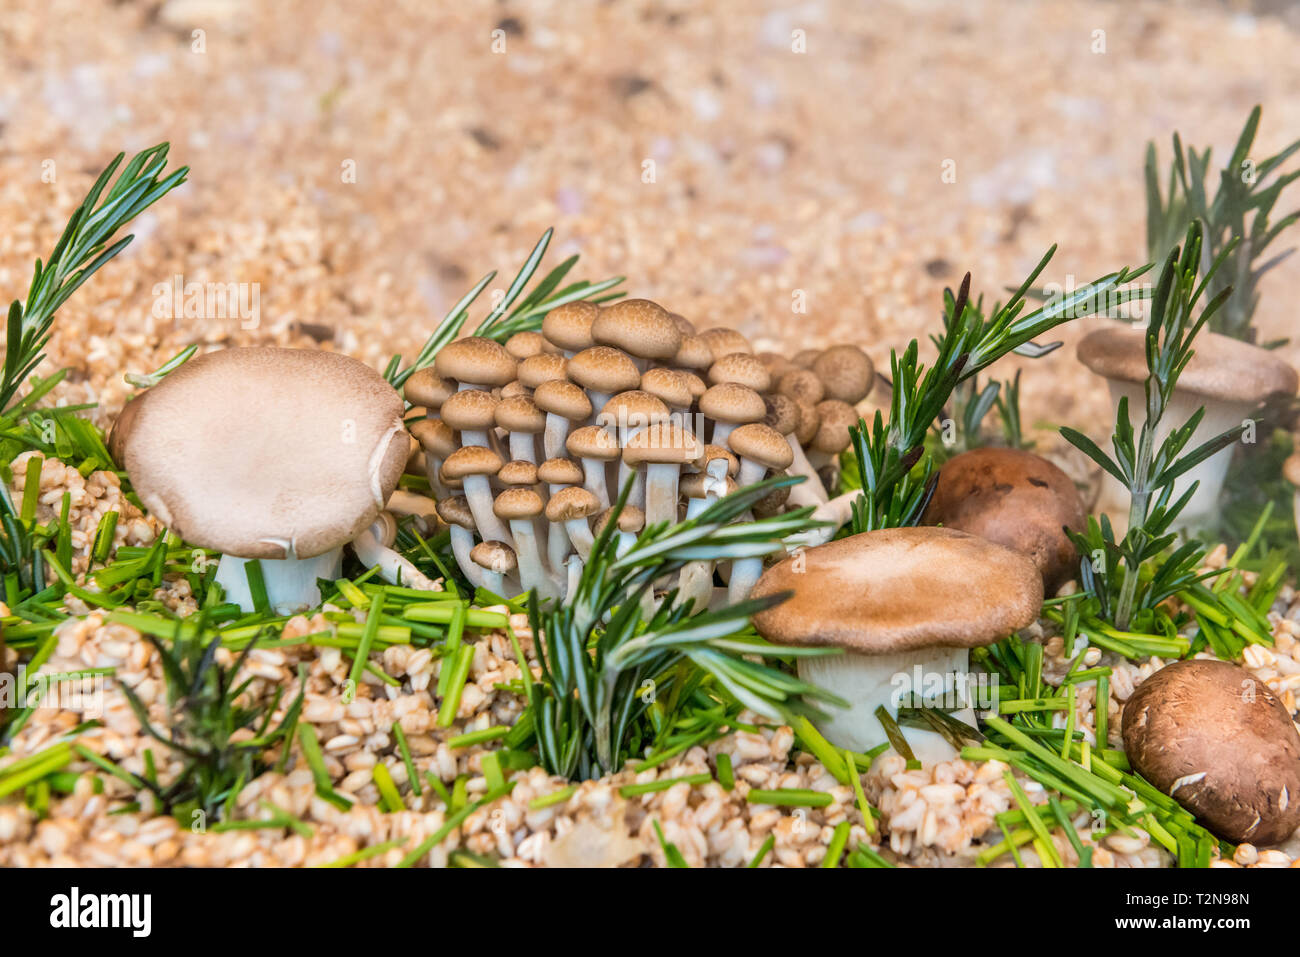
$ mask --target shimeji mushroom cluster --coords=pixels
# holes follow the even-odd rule
[[[484,337],[464,337],[443,347],[432,366],[419,370],[405,382],[405,399],[427,415],[410,428],[424,452],[427,475],[461,570],[472,583],[508,597],[533,588],[541,598],[564,598],[588,557],[594,536],[609,519],[621,489],[631,482],[631,492],[617,530],[626,545],[643,526],[695,515],[718,497],[774,474],[799,474],[806,481],[778,491],[755,507],[759,516],[801,506],[827,507],[829,495],[820,474],[835,475],[837,456],[850,445],[849,428],[859,420],[854,406],[870,393],[875,375],[871,360],[856,346],[842,345],[785,356],[755,352],[743,334],[721,327],[697,331],[691,322],[648,300],[631,298],[603,307],[587,302],[568,303],[548,313],[540,331],[517,332],[503,344]],[[705,608],[713,598],[715,570],[723,576],[730,603],[746,597],[762,570],[759,558],[738,560],[719,570],[703,558],[687,567],[677,582],[680,600]]]

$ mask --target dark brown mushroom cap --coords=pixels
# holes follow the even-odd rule
[[[545,507],[545,516],[548,522],[556,523],[589,517],[601,511],[600,503],[596,496],[586,489],[579,486],[571,486],[560,490],[550,498]]]
[[[571,382],[559,379],[554,379],[539,384],[532,397],[537,407],[543,412],[557,415],[569,421],[583,421],[591,415],[592,409],[591,400],[583,389]]]
[[[733,353],[752,353],[752,346],[744,335],[733,329],[722,327],[715,327],[702,331],[699,336],[709,348],[714,361]]]
[[[529,519],[541,514],[544,506],[541,496],[531,488],[521,487],[510,487],[503,490],[495,499],[493,505],[494,514],[499,518],[507,521]]]
[[[402,421],[404,403],[396,391],[372,368],[348,356],[316,350],[257,347],[226,349],[191,359],[129,404],[130,414],[116,425],[113,443],[119,463],[128,473],[141,502],[170,529],[189,542],[243,558],[311,558],[347,543],[373,522],[396,487],[411,449]]]
[[[494,428],[496,424],[496,410],[500,400],[485,390],[467,389],[455,393],[444,402],[440,413],[444,422],[455,431],[476,430],[480,431]]]
[[[577,353],[568,363],[567,372],[572,381],[585,388],[599,392],[611,394],[634,389],[639,385],[640,373],[632,359],[619,349],[607,346],[594,346]]]
[[[505,343],[506,351],[514,358],[520,361],[543,353],[549,345],[541,333],[534,331],[521,331],[510,336]]]
[[[784,437],[775,430],[758,422],[742,425],[733,430],[728,437],[728,444],[733,452],[740,457],[759,463],[769,469],[782,470],[789,467],[793,460],[793,451]]]
[[[494,475],[501,469],[503,462],[499,455],[491,449],[480,446],[465,446],[458,449],[444,461],[441,472],[446,479],[461,479],[473,475]]]
[[[828,454],[837,454],[848,448],[851,443],[850,428],[859,422],[859,415],[851,405],[839,400],[827,399],[817,404],[815,408],[819,421],[818,429],[811,443],[813,449]]]
[[[474,518],[466,497],[462,495],[456,495],[439,500],[436,504],[436,509],[439,516],[447,525],[455,525],[473,531],[475,527]]]
[[[678,350],[672,361],[672,366],[686,369],[703,370],[708,368],[714,361],[714,354],[707,341],[698,335],[686,334],[683,338]]]
[[[437,411],[441,406],[456,390],[456,384],[440,377],[431,365],[415,371],[407,380],[403,388],[404,398],[413,405],[423,406],[427,409]]]
[[[497,478],[504,486],[531,486],[537,484],[539,477],[539,470],[537,465],[526,460],[513,460],[504,464],[497,474]]]
[[[762,397],[753,389],[734,383],[722,383],[711,387],[699,398],[699,410],[708,417],[720,422],[741,424],[760,421],[766,413],[766,407]]]
[[[1086,510],[1075,484],[1061,469],[1039,456],[1020,450],[1004,448],[979,448],[955,456],[941,467],[935,492],[922,518],[923,524],[937,524],[974,534],[1015,550],[1030,558],[1042,574],[1046,592],[1050,595],[1078,573],[1078,554],[1064,527],[1080,533],[1086,525]]]
[[[639,387],[640,391],[650,394],[670,407],[684,409],[691,405],[693,398],[690,387],[683,373],[676,370],[663,367],[652,367],[642,374]]]
[[[603,461],[610,461],[620,458],[621,450],[616,439],[606,430],[598,426],[585,426],[570,433],[566,440],[566,450],[570,455],[580,459],[595,459]]]
[[[470,555],[472,561],[487,570],[500,574],[509,574],[517,568],[517,558],[513,550],[503,542],[492,540],[477,543],[471,550]]]
[[[454,431],[442,420],[425,419],[416,422],[411,426],[409,431],[425,451],[430,452],[437,457],[444,459],[453,453],[458,446],[455,437]]]
[[[782,486],[773,489],[763,498],[754,504],[753,509],[755,516],[759,518],[771,517],[782,512],[790,496],[791,486]],[[774,473],[773,477],[785,478],[789,474],[782,470]]]
[[[446,345],[437,354],[434,366],[437,375],[461,383],[483,386],[500,387],[516,379],[517,363],[501,344],[484,337],[471,336],[456,340]]]
[[[616,347],[638,358],[660,360],[673,359],[681,344],[682,333],[667,311],[658,304],[646,299],[628,299],[615,302],[601,309],[592,323],[591,334],[595,343]]]
[[[739,384],[759,392],[769,391],[772,383],[770,374],[766,366],[753,356],[742,351],[723,356],[715,361],[708,370],[708,381],[712,384],[730,382]]]
[[[1205,398],[1232,402],[1259,403],[1272,396],[1291,396],[1296,394],[1300,381],[1295,370],[1273,352],[1236,339],[1207,331],[1197,337],[1194,354],[1178,379],[1178,389]],[[1078,347],[1078,359],[1092,371],[1107,378],[1136,383],[1144,382],[1148,373],[1145,356],[1145,331],[1115,325],[1094,330],[1081,340]]]
[[[778,393],[764,396],[766,412],[762,422],[784,436],[796,433],[800,425],[801,415],[799,403],[788,396]]]
[[[814,406],[825,398],[825,387],[819,378],[808,369],[797,368],[787,371],[777,382],[777,392],[793,399],[801,404]]]
[[[863,400],[871,391],[875,377],[874,365],[869,357],[855,345],[836,345],[825,350],[813,362],[811,370],[823,383],[826,397],[843,401],[851,405]]]
[[[638,533],[643,529],[645,518],[644,513],[640,508],[626,504],[619,514],[617,529],[622,532],[631,533]],[[610,507],[601,512],[594,523],[593,530],[596,535],[600,534],[613,516],[614,508]]]
[[[1125,752],[1134,769],[1162,792],[1173,797],[1218,836],[1233,843],[1276,844],[1288,838],[1300,825],[1300,736],[1286,708],[1261,680],[1236,665],[1212,659],[1192,659],[1171,663],[1142,682],[1123,708],[1122,729]]]
[[[524,359],[519,365],[517,372],[520,382],[529,389],[536,389],[544,382],[554,380],[562,380],[567,378],[567,360],[559,354],[545,353]]]
[[[669,422],[656,422],[644,428],[629,439],[623,451],[623,461],[631,466],[646,464],[672,464],[681,465],[696,462],[703,452],[703,445],[693,433]]]
[[[1036,621],[1043,599],[1041,577],[1029,559],[1007,548],[959,531],[929,527],[907,527],[863,533],[804,550],[766,570],[750,595],[754,599],[793,590],[792,598],[754,617],[758,631],[774,642],[808,646],[836,646],[864,654],[883,654],[932,647],[972,647],[990,644]]]
[[[536,470],[536,479],[551,485],[573,485],[583,483],[583,471],[579,464],[568,458],[552,458],[544,461]]]
[[[591,347],[593,343],[591,327],[599,312],[597,305],[587,301],[576,301],[559,306],[549,312],[543,320],[541,331],[545,338],[558,348],[576,352]]]
[[[545,413],[530,396],[516,396],[501,401],[497,406],[495,412],[495,424],[509,432],[518,432],[526,434],[535,434],[543,431],[546,423]]]

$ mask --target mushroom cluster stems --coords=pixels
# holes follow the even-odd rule
[[[543,560],[535,525],[531,518],[510,519],[509,526],[515,544],[521,585],[526,590],[535,590],[540,599],[555,598],[560,595],[560,591],[550,573],[548,566]]]
[[[829,497],[824,485],[816,470],[809,461],[800,443],[792,435],[786,437],[793,455],[793,462],[788,470],[790,474],[803,476],[806,480],[791,488],[790,504],[795,507],[817,507],[827,502]]]
[[[410,588],[429,591],[438,590],[436,583],[423,574],[416,566],[393,549],[376,534],[377,522],[360,533],[351,544],[358,559],[368,568],[377,566],[381,577],[388,582]]]
[[[260,559],[260,565],[269,605],[278,614],[290,615],[320,604],[321,596],[317,579],[335,580],[341,575],[343,550],[341,546],[309,558]],[[245,613],[256,610],[244,565],[251,560],[224,553],[219,561],[215,579],[222,587],[227,601],[237,604]]]
[[[835,746],[861,752],[869,750],[881,742],[885,732],[875,712],[882,705],[892,718],[897,718],[899,701],[928,691],[925,685],[914,689],[915,676],[919,673],[927,683],[934,674],[944,676],[945,692],[953,686],[953,676],[969,676],[969,650],[964,648],[931,647],[911,651],[869,655],[848,651],[841,654],[798,659],[798,671],[801,678],[849,701],[849,708],[829,708],[830,715],[817,726]],[[959,754],[941,734],[923,729],[900,726],[900,731],[917,759],[927,765],[953,760]],[[977,721],[969,700],[967,706],[951,712],[952,717],[974,727]]]

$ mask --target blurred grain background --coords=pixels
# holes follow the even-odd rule
[[[34,257],[45,255],[94,174],[115,153],[170,140],[175,161],[193,166],[190,183],[140,220],[136,245],[80,292],[56,323],[50,361],[77,369],[62,400],[100,399],[108,417],[123,400],[122,371],[150,369],[187,343],[320,342],[380,365],[393,350],[412,354],[446,309],[489,268],[502,289],[545,227],[557,228],[548,263],[578,251],[581,277],[629,276],[628,292],[654,298],[699,324],[739,327],[761,348],[796,349],[835,340],[858,341],[882,364],[891,348],[935,329],[943,288],[971,269],[976,290],[993,297],[1022,278],[1052,242],[1061,247],[1045,279],[1088,279],[1144,258],[1143,148],[1153,138],[1166,159],[1171,131],[1225,155],[1253,103],[1264,104],[1260,157],[1300,135],[1299,17],[1291,4],[1103,2],[620,2],[313,2],[309,0],[0,0],[0,296],[23,295]],[[1077,368],[1070,348],[1030,366],[1024,384],[1025,418],[1105,427],[1105,388]],[[245,331],[236,320],[154,318],[152,287],[180,273],[186,281],[259,283],[262,325]],[[1294,334],[1300,256],[1265,280],[1260,322],[1266,337]],[[945,161],[955,163],[956,182],[942,182]],[[1086,324],[1061,334],[1071,346]]]

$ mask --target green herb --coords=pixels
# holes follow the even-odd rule
[[[652,824],[661,847],[664,852],[667,863],[670,868],[689,868],[688,864],[676,845],[671,842],[666,841],[658,820],[654,820]]]
[[[619,790],[620,795],[625,798],[630,798],[666,790],[680,783],[685,783],[692,786],[707,783],[713,780],[712,776],[707,773],[701,773],[675,778],[670,778],[636,784],[622,786]]]
[[[749,803],[792,807],[824,807],[832,804],[832,797],[830,793],[806,789],[773,789],[767,790],[751,789],[746,796]]]
[[[850,825],[849,821],[844,820],[835,827],[824,858],[821,865],[822,868],[838,868],[849,837]]]
[[[346,868],[381,855],[389,851],[403,847],[409,839],[393,840],[371,846],[341,857],[333,861],[316,866],[324,868]]]
[[[528,805],[529,809],[535,811],[567,802],[577,790],[577,785],[569,785],[553,792],[533,798]]]
[[[747,866],[749,869],[755,869],[759,867],[763,861],[773,848],[775,843],[775,838],[774,834],[769,833],[761,846]]]

